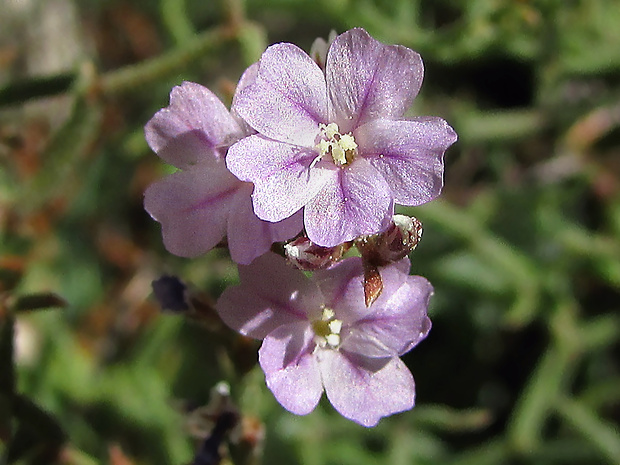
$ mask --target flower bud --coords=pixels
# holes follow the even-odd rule
[[[182,313],[190,310],[190,306],[186,284],[177,277],[168,275],[164,275],[152,282],[152,288],[154,296],[163,310],[175,313]]]
[[[421,239],[423,230],[421,222],[414,217],[410,217],[403,215],[394,215],[392,223],[384,232],[375,235],[363,236],[356,240],[356,245],[365,261],[372,263],[377,266],[383,266],[397,261],[408,255],[417,245]]]
[[[200,323],[209,329],[216,330],[222,327],[220,319],[216,313],[214,307],[214,302],[209,294],[191,288],[177,276],[168,275],[164,275],[152,282],[153,294],[163,311],[181,315],[196,321]]]
[[[383,286],[379,268],[403,259],[415,248],[421,239],[422,233],[422,223],[415,218],[402,215],[394,215],[392,223],[384,232],[373,235],[362,236],[355,240],[355,244],[362,256],[364,271],[364,279],[363,283],[366,307],[369,307],[381,294]]]
[[[383,235],[382,239],[379,243],[380,252],[388,261],[393,262],[403,258],[413,251],[421,240],[423,231],[422,223],[414,217],[410,217],[403,215],[394,215],[393,219],[393,223]]]
[[[304,271],[313,271],[328,268],[342,258],[342,255],[351,247],[350,243],[346,243],[331,247],[325,247],[319,246],[310,241],[306,236],[302,236],[284,245],[284,251],[287,261],[297,268]]]

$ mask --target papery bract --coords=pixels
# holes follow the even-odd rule
[[[329,48],[324,70],[296,45],[284,43],[271,46],[263,54],[251,83],[238,93],[235,111],[258,132],[231,146],[227,160],[228,167],[239,179],[254,183],[253,205],[257,216],[269,221],[280,221],[303,208],[306,232],[311,241],[322,246],[331,247],[363,235],[379,233],[388,226],[392,216],[394,202],[406,205],[417,205],[430,201],[439,194],[443,184],[443,154],[458,136],[442,118],[426,117],[403,119],[403,115],[412,103],[421,87],[424,66],[419,55],[406,47],[381,44],[362,29],[353,29],[336,37]]]
[[[224,159],[229,145],[250,133],[251,129],[236,115],[235,111],[229,112],[212,92],[197,83],[185,82],[180,86],[175,87],[170,94],[170,106],[159,111],[145,126],[146,139],[152,149],[164,160],[181,170],[152,184],[145,192],[145,209],[161,224],[164,244],[170,252],[180,256],[193,257],[209,251],[227,236],[232,259],[238,263],[247,264],[267,251],[273,242],[289,239],[301,230],[302,224],[300,215],[275,223],[260,220],[254,213],[251,201],[252,184],[240,181],[227,169]],[[256,64],[245,72],[237,89],[242,89],[255,78]]]
[[[284,256],[287,262],[296,268],[305,271],[314,271],[328,268],[340,260],[344,254],[351,248],[351,242],[332,247],[325,247],[319,246],[311,242],[307,237],[303,235],[284,245]]]
[[[426,311],[433,288],[428,281],[420,276],[408,276],[409,260],[405,259],[381,269],[384,285],[383,294],[368,308],[364,307],[363,272],[361,258],[355,257],[343,260],[328,270],[316,271],[310,280],[301,272],[292,268],[279,256],[269,253],[255,260],[250,266],[239,266],[241,284],[225,290],[215,307],[225,323],[242,334],[263,340],[259,353],[259,362],[265,374],[267,385],[281,404],[294,414],[307,414],[315,408],[324,390],[332,404],[341,415],[367,427],[374,426],[382,417],[413,408],[415,388],[413,377],[399,357],[425,338],[431,326]]]

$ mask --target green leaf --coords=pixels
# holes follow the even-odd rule
[[[606,457],[610,464],[615,464],[620,463],[620,433],[614,425],[602,419],[593,411],[586,407],[583,403],[576,401],[562,395],[554,404],[560,416],[597,449],[602,456]]]
[[[4,106],[21,103],[33,99],[52,96],[64,93],[70,90],[76,79],[76,73],[66,73],[57,75],[41,77],[34,77],[24,80],[12,82],[7,85],[0,88],[0,106]]]
[[[161,0],[160,2],[161,16],[162,20],[176,43],[180,45],[186,42],[195,36],[195,32],[194,27],[188,15],[186,3],[184,0]]]
[[[416,408],[413,415],[416,424],[426,425],[430,428],[437,430],[442,430],[450,432],[464,432],[481,430],[489,426],[493,419],[492,414],[489,410],[483,409],[473,409],[459,410],[441,405],[423,405]]]
[[[19,312],[48,309],[53,308],[65,308],[68,304],[66,300],[54,293],[39,293],[22,296],[17,298],[11,309],[15,312]]]
[[[246,23],[239,32],[239,41],[244,62],[249,65],[258,61],[267,47],[268,43],[267,34],[264,28],[257,24],[253,23]]]

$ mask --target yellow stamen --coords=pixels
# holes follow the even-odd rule
[[[332,348],[336,348],[340,343],[340,334],[342,327],[342,321],[335,318],[335,312],[328,308],[323,308],[321,319],[312,322],[312,328],[315,334],[315,339],[318,345],[322,347],[326,345]]]
[[[318,157],[312,162],[311,167],[317,163],[327,154],[331,155],[333,162],[338,166],[343,166],[349,164],[354,160],[358,146],[354,138],[351,133],[341,134],[337,124],[331,123],[327,125],[323,124],[319,124],[319,128],[324,138],[315,146],[319,153]]]

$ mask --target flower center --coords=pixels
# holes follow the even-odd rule
[[[357,153],[357,144],[351,133],[341,134],[336,123],[331,123],[327,125],[319,124],[320,135],[322,138],[315,148],[319,151],[319,156],[311,163],[314,165],[327,154],[331,155],[332,159],[336,166],[343,166],[352,163]]]
[[[342,321],[335,318],[335,314],[334,311],[328,308],[323,308],[321,319],[312,322],[312,327],[315,334],[315,340],[319,346],[323,347],[327,345],[331,348],[336,348],[340,343],[340,334],[342,327]]]

